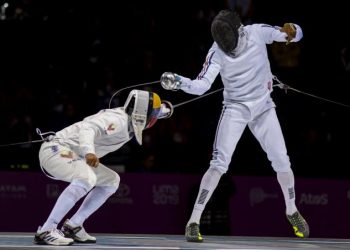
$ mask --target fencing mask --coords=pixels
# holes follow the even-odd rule
[[[142,146],[142,131],[153,126],[157,120],[159,114],[161,110],[161,100],[159,96],[155,93],[146,91],[138,90],[132,90],[129,95],[124,105],[125,112],[129,114],[131,118],[132,124],[137,142]]]
[[[215,17],[212,22],[211,27],[211,33],[214,40],[223,51],[227,54],[231,54],[236,47],[237,47],[239,35],[239,29],[242,25],[241,20],[237,13],[233,11],[229,10],[221,10]]]

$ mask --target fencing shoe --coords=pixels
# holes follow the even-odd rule
[[[306,221],[298,211],[297,211],[291,215],[287,215],[287,218],[293,227],[295,235],[298,237],[304,238],[308,238],[309,236],[309,227]]]
[[[66,237],[72,238],[75,242],[80,243],[96,243],[96,238],[88,234],[85,230],[83,226],[76,226],[74,225],[67,219],[63,225],[62,227],[62,231]]]
[[[60,230],[56,229],[52,229],[48,231],[41,231],[41,227],[39,227],[36,233],[34,238],[33,243],[40,245],[48,245],[63,246],[72,245],[74,242],[74,240],[70,238],[66,238],[62,232]]]
[[[186,225],[185,236],[186,240],[189,242],[202,242],[203,240],[203,239],[200,233],[199,228],[199,224],[195,223],[190,223],[187,227]]]

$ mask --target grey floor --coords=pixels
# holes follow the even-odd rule
[[[32,244],[33,234],[25,233],[0,233],[0,249],[12,250],[27,249],[78,249],[94,250],[99,249],[125,249],[148,250],[163,250],[184,249],[188,250],[201,249],[213,249],[218,250],[222,249],[271,250],[299,250],[303,249],[318,250],[325,250],[350,249],[350,239],[315,239],[283,238],[261,237],[248,237],[226,236],[205,236],[205,241],[202,243],[190,243],[185,241],[183,235],[146,235],[100,234],[95,235],[97,238],[97,244],[75,244],[71,246],[40,246]]]

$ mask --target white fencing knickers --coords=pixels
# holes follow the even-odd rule
[[[286,172],[290,171],[290,162],[281,128],[276,113],[272,100],[267,100],[265,99],[262,104],[255,105],[251,107],[240,103],[225,103],[219,122],[216,133],[213,148],[213,156],[209,167],[216,169],[222,173],[226,173],[237,144],[243,133],[247,125],[255,137],[259,142],[262,148],[267,154],[268,159],[271,161],[273,169],[277,172]]]
[[[118,188],[120,179],[119,174],[100,163],[98,167],[95,168],[88,165],[85,161],[86,160],[68,147],[54,140],[49,142],[44,142],[41,147],[39,153],[39,157],[40,163],[44,170],[55,178],[63,181],[70,182],[74,180],[80,180],[88,184],[91,188],[95,186],[110,186]]]

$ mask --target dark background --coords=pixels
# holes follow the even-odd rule
[[[268,45],[273,72],[282,82],[304,92],[349,105],[350,73],[349,12],[344,1],[338,0],[321,4],[299,0],[293,1],[219,1],[215,0],[195,1],[124,1],[8,0],[8,7],[0,13],[0,145],[41,139],[34,130],[38,127],[44,132],[58,130],[102,109],[107,107],[113,93],[124,87],[158,80],[164,71],[171,71],[194,79],[200,71],[207,52],[211,45],[210,24],[213,17],[223,8],[234,8],[240,12],[244,23],[264,23],[281,26],[286,22],[295,22],[303,28],[304,38],[300,43],[286,46],[282,44]],[[221,92],[176,108],[171,119],[158,121],[154,127],[144,132],[144,145],[139,147],[134,139],[118,151],[110,154],[101,161],[107,165],[122,165],[126,172],[202,173],[208,168],[217,123],[221,110],[222,96]],[[349,121],[350,108],[292,91],[285,92],[275,87],[273,94],[295,176],[315,178],[349,179]],[[235,175],[274,175],[264,152],[247,129],[238,145],[232,160],[229,173]],[[0,147],[1,162],[0,169],[14,171],[40,171],[37,157],[40,143]],[[181,92],[166,92],[159,84],[147,86],[164,98],[176,104],[197,97]],[[122,105],[129,91],[124,91],[113,100],[113,105]],[[222,87],[219,76],[209,91]],[[248,3],[250,7],[246,9],[243,3]],[[5,1],[1,0],[0,5],[4,6]]]

